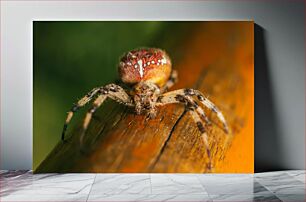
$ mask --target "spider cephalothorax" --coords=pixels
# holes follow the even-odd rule
[[[80,100],[76,103],[68,113],[64,126],[62,134],[62,140],[64,140],[65,132],[74,112],[75,112],[94,98],[93,106],[89,110],[84,120],[82,132],[80,136],[80,141],[82,146],[83,139],[93,114],[102,104],[106,98],[110,98],[127,106],[135,108],[137,114],[146,113],[152,118],[156,116],[156,108],[163,105],[175,103],[179,103],[184,104],[187,110],[191,113],[192,117],[201,133],[204,144],[206,148],[207,154],[210,160],[210,152],[204,123],[210,123],[203,109],[203,105],[214,112],[222,123],[226,134],[228,131],[228,127],[225,119],[220,110],[199,91],[192,89],[181,89],[169,92],[165,92],[177,81],[177,75],[176,71],[172,70],[172,64],[170,58],[164,50],[153,48],[143,48],[130,51],[124,55],[120,60],[118,69],[121,80],[126,84],[130,86],[132,90],[125,90],[117,84],[111,84],[104,86],[95,88],[88,93]],[[209,161],[209,167],[211,167],[211,163]]]

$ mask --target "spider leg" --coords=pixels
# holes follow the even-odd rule
[[[90,122],[92,118],[92,116],[96,111],[103,103],[106,99],[106,98],[110,98],[122,104],[132,107],[134,106],[134,104],[132,100],[129,96],[124,90],[124,89],[117,85],[113,84],[110,84],[103,88],[102,87],[101,93],[96,99],[93,103],[92,107],[89,109],[85,117],[80,137],[80,144],[82,149],[83,144],[83,140]]]
[[[71,120],[75,112],[79,109],[84,106],[93,99],[96,94],[106,94],[111,98],[115,100],[120,103],[124,104],[128,106],[133,106],[133,103],[129,96],[124,90],[123,88],[117,85],[113,84],[109,84],[108,86],[95,88],[92,90],[81,99],[74,105],[68,113],[63,129],[62,133],[62,137],[61,138],[64,142],[65,134],[67,127]]]
[[[216,114],[219,119],[223,124],[224,129],[226,133],[229,133],[229,129],[226,121],[222,113],[215,104],[214,104],[206,97],[199,91],[197,90],[189,89],[194,92],[200,102],[207,107]],[[185,92],[186,94],[186,91],[190,91],[189,90],[185,90]]]
[[[82,129],[80,137],[80,143],[82,149],[83,141],[84,137],[89,124],[91,120],[92,116],[99,107],[100,107],[107,97],[108,96],[104,94],[100,94],[102,95],[99,95],[95,101],[94,101],[92,106],[87,113],[84,120]]]
[[[190,103],[188,104],[189,106],[187,107],[191,108],[196,111],[201,118],[207,122],[207,124],[211,124],[210,120],[209,120],[204,111],[201,107],[198,106],[197,102],[194,101],[190,96],[186,96],[182,94],[177,94],[176,91],[172,91],[162,95],[158,98],[156,106],[157,106],[174,103]]]
[[[172,72],[169,79],[165,85],[165,87],[164,85],[161,89],[161,93],[165,92],[170,88],[176,83],[177,83],[178,79],[178,74],[176,70],[172,70]]]
[[[187,95],[182,95],[174,93],[176,91],[173,91],[165,94],[159,97],[158,104],[159,105],[169,104],[174,103],[181,103],[185,104],[187,110],[191,113],[192,117],[198,128],[201,133],[201,136],[206,149],[206,152],[209,160],[208,165],[208,167],[210,171],[212,167],[211,162],[211,158],[209,146],[207,138],[207,134],[201,119],[201,116],[206,122],[210,123],[210,122],[202,109],[198,105],[196,101],[191,97]]]
[[[211,122],[206,115],[204,111],[201,107],[198,107],[195,109],[202,119],[204,119],[207,123],[208,124],[209,124],[210,126]]]
[[[90,101],[91,101],[94,96],[99,92],[100,88],[94,88],[82,98],[75,104],[73,105],[66,118],[65,123],[63,127],[61,139],[64,141],[65,135],[65,133],[67,129],[67,127],[71,120],[75,112],[79,110],[78,109],[84,106]]]
[[[207,167],[210,171],[212,169],[212,165],[210,151],[208,142],[208,138],[207,133],[201,119],[197,113],[195,111],[191,110],[190,111],[191,115],[198,128],[198,129],[201,133],[201,137],[205,146],[207,156],[209,160]]]
[[[208,166],[207,166],[210,171],[212,167],[211,161],[211,158],[209,146],[208,142],[207,135],[205,128],[199,115],[200,115],[204,116],[204,120],[208,121],[208,123],[210,123],[207,117],[204,112],[198,105],[192,97],[186,96],[183,98],[186,99],[187,105],[188,110],[190,111],[193,119],[197,126],[199,131],[201,132],[201,136],[206,149],[206,152],[209,159]],[[194,111],[195,110],[197,111]]]
[[[192,89],[181,89],[173,91],[164,94],[161,96],[163,96],[167,99],[169,99],[169,96],[172,97],[170,96],[174,97],[170,99],[177,99],[181,97],[179,96],[187,96],[191,97],[196,96],[200,103],[201,103],[215,113],[220,121],[222,122],[224,130],[227,134],[229,131],[228,126],[226,121],[221,111],[207,98],[203,95],[200,91]],[[167,96],[168,98],[166,98]]]
[[[127,106],[132,107],[134,106],[134,103],[130,96],[129,96],[123,88],[118,85],[114,84],[108,84],[104,89],[103,93],[109,95],[107,96],[114,100],[118,102],[119,103],[123,104]]]

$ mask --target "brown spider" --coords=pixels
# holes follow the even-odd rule
[[[215,113],[223,125],[225,132],[228,133],[228,127],[225,119],[220,110],[199,91],[192,89],[182,89],[169,92],[165,92],[177,81],[177,72],[172,69],[171,61],[166,52],[160,49],[152,48],[144,48],[130,51],[124,55],[120,60],[119,67],[119,71],[120,77],[123,82],[131,87],[131,90],[124,90],[121,86],[114,84],[110,84],[103,87],[99,87],[95,88],[88,93],[80,100],[76,103],[68,113],[64,126],[62,134],[62,140],[64,141],[66,129],[74,113],[94,98],[96,98],[92,106],[87,113],[83,125],[82,132],[80,138],[80,143],[82,147],[83,139],[93,114],[108,97],[124,105],[135,108],[137,114],[140,114],[146,111],[150,118],[156,117],[156,107],[168,104],[177,103],[182,103],[191,114],[193,119],[202,135],[203,140],[206,148],[207,154],[210,160],[210,152],[207,139],[207,136],[202,119],[208,124],[210,123],[203,109],[199,104],[203,105]]]

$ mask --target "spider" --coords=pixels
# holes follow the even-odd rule
[[[95,98],[92,106],[87,113],[83,123],[80,139],[80,145],[83,146],[83,139],[89,124],[93,115],[106,99],[109,98],[127,106],[135,108],[137,115],[146,112],[150,118],[156,117],[157,107],[159,106],[176,103],[180,103],[185,105],[185,109],[190,112],[192,117],[195,122],[203,140],[209,160],[210,160],[210,152],[207,138],[207,134],[203,123],[211,124],[202,107],[203,105],[216,114],[218,118],[223,124],[224,131],[228,134],[228,126],[224,117],[220,110],[198,90],[186,88],[168,92],[167,91],[177,80],[177,72],[173,70],[170,58],[167,53],[163,50],[155,48],[142,48],[132,50],[123,55],[120,60],[118,69],[121,81],[129,86],[131,90],[125,90],[121,86],[114,84],[109,84],[105,86],[94,88],[75,104],[68,113],[62,132],[62,140],[65,141],[65,133],[68,125],[72,118],[74,113],[93,99]]]

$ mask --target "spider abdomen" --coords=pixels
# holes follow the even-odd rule
[[[130,51],[123,56],[120,60],[119,67],[119,74],[123,82],[129,84],[135,84],[143,81],[152,82],[160,87],[165,85],[170,76],[171,72],[171,61],[169,57],[166,52],[160,49],[154,48],[144,48],[142,49],[138,49]]]

